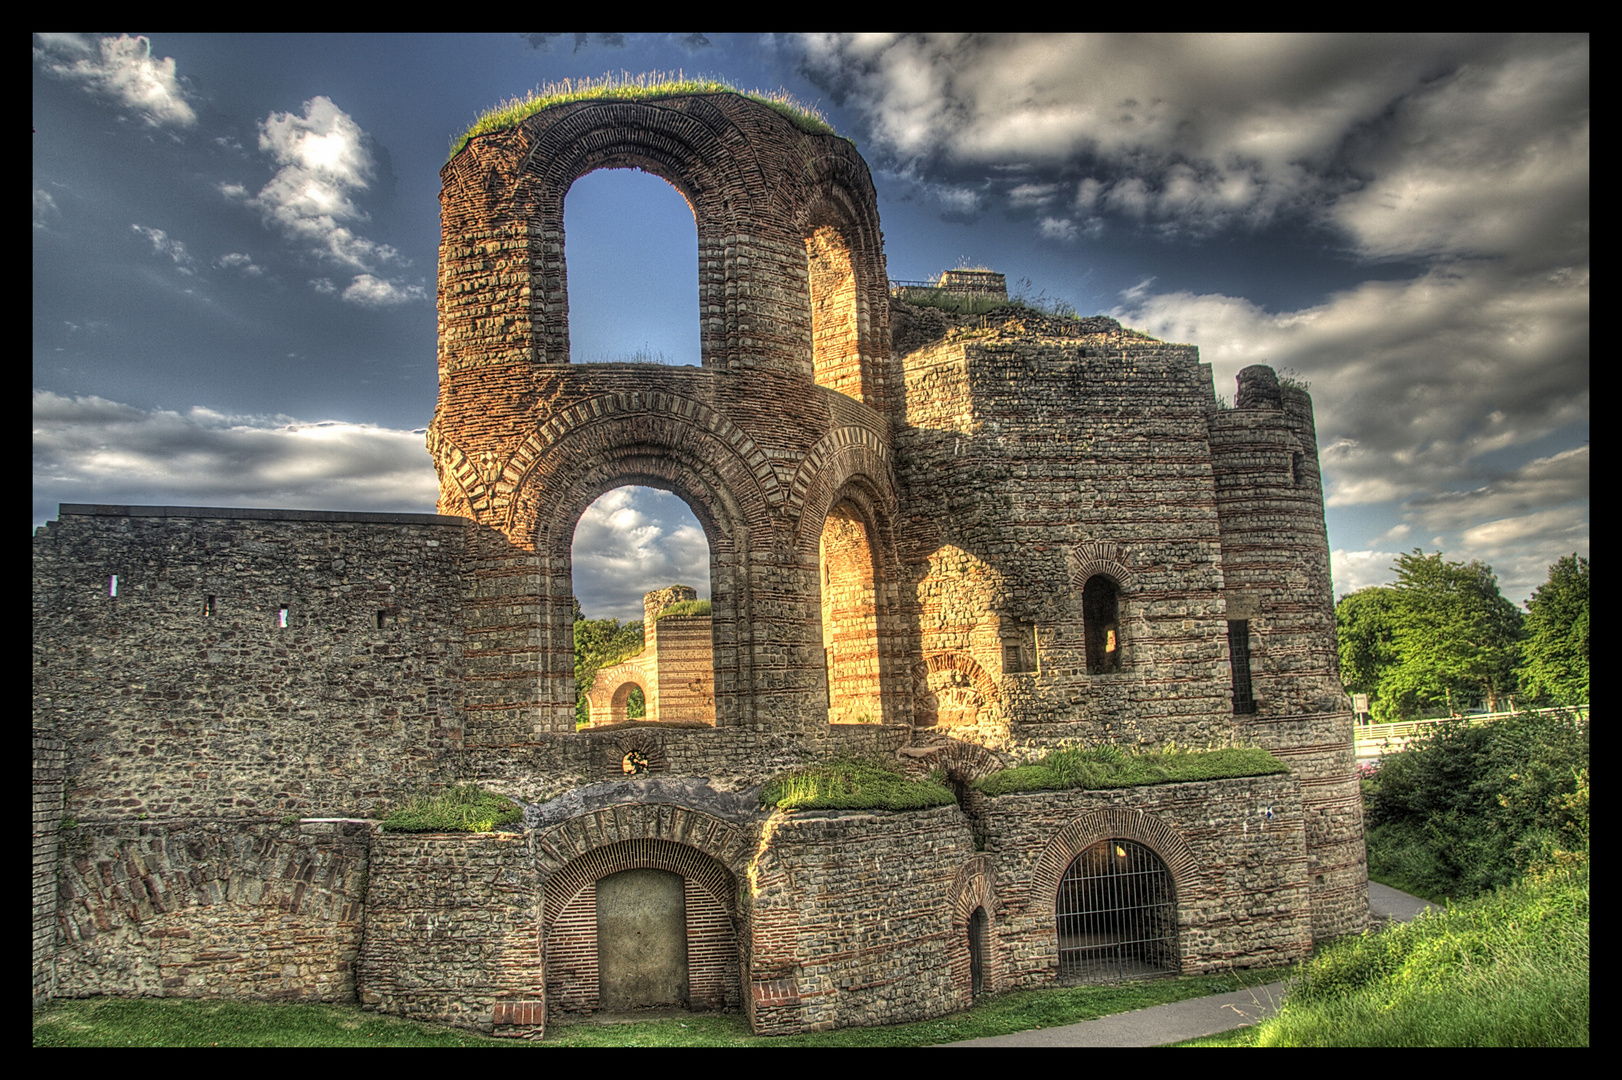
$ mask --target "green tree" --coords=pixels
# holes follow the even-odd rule
[[[1550,566],[1548,582],[1533,593],[1528,603],[1525,627],[1524,661],[1519,672],[1520,687],[1533,698],[1561,705],[1587,704],[1589,699],[1589,627],[1590,623],[1589,560],[1573,554]]]
[[[1377,694],[1382,674],[1398,661],[1394,640],[1398,594],[1390,587],[1374,586],[1343,596],[1336,605],[1337,643],[1342,681],[1349,693]]]
[[[1456,713],[1476,698],[1485,698],[1489,709],[1497,709],[1500,697],[1514,687],[1523,619],[1518,609],[1501,595],[1492,567],[1475,561],[1465,565],[1416,549],[1397,560],[1396,618],[1392,641],[1399,662],[1385,669],[1379,683],[1380,704],[1376,713],[1406,717],[1438,709]]]

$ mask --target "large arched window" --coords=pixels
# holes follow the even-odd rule
[[[1127,839],[1108,839],[1091,845],[1073,860],[1061,881],[1055,903],[1060,977],[1092,982],[1175,974],[1178,968],[1174,884],[1163,861],[1148,847]]]
[[[660,177],[634,169],[601,169],[581,177],[570,187],[565,204],[567,278],[572,362],[640,362],[688,365],[700,364],[696,222],[681,193]]]

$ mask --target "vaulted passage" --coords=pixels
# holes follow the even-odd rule
[[[1126,839],[1108,839],[1092,845],[1073,860],[1060,883],[1056,903],[1060,977],[1091,983],[1174,973],[1178,970],[1174,887],[1170,872],[1150,848]]]

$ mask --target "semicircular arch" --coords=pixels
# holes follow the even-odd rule
[[[1148,848],[1163,862],[1172,877],[1177,895],[1184,896],[1200,877],[1200,864],[1191,847],[1171,825],[1154,815],[1117,806],[1083,813],[1060,829],[1045,846],[1032,875],[1026,908],[1036,920],[1050,920],[1054,917],[1059,886],[1064,874],[1076,857],[1094,844],[1111,839],[1129,839]]]

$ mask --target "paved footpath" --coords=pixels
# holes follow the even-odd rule
[[[1273,1014],[1282,998],[1284,983],[1277,982],[1239,991],[1148,1008],[1066,1026],[946,1044],[952,1046],[1023,1047],[1150,1047],[1197,1038],[1252,1024]],[[1409,921],[1432,906],[1428,902],[1370,881],[1370,908],[1377,921]]]

